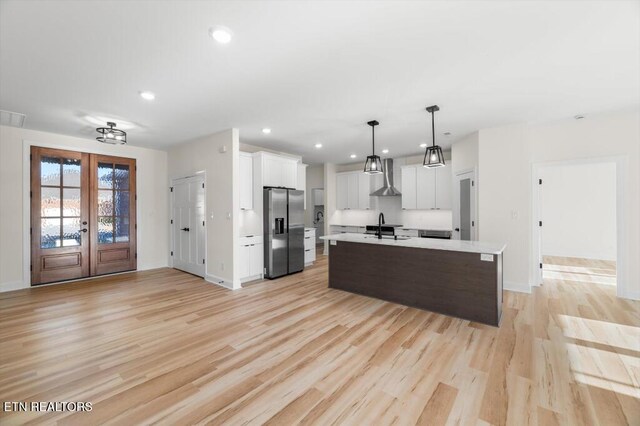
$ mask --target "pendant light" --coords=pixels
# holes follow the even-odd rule
[[[367,156],[364,168],[364,173],[371,174],[379,174],[383,172],[382,164],[381,160],[379,156],[375,155],[375,128],[380,122],[374,120],[367,123],[372,129],[372,155]]]
[[[431,114],[432,122],[432,146],[427,147],[425,153],[423,164],[424,167],[431,168],[441,167],[445,166],[445,161],[441,147],[435,144],[435,135],[434,116],[434,112],[439,111],[439,107],[436,105],[425,108]]]
[[[115,129],[116,123],[112,122],[107,122],[107,127],[100,127],[95,130],[102,135],[96,138],[99,142],[111,144],[126,144],[127,142],[126,138],[127,136],[126,132],[125,132],[116,128]]]

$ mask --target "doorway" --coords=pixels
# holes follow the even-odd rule
[[[173,267],[201,277],[205,277],[206,247],[205,193],[205,174],[199,174],[195,176],[173,180],[171,189],[172,219],[171,218],[173,248],[172,253]]]
[[[476,190],[477,190],[475,170],[466,170],[456,174],[454,178],[453,226],[454,230],[451,238],[455,239],[468,241],[477,240],[476,197]]]
[[[312,220],[313,226],[316,230],[316,240],[315,242],[316,246],[323,245],[323,241],[321,238],[324,234],[324,227],[325,221],[324,216],[325,212],[324,203],[324,188],[313,188],[312,190],[313,212],[313,216]]]
[[[135,159],[124,158],[32,146],[30,154],[31,166],[31,285],[38,285],[136,269],[136,186]]]
[[[537,171],[539,208],[538,225],[539,229],[540,263],[542,280],[556,280],[559,285],[568,285],[581,286],[587,284],[597,284],[616,287],[617,282],[617,229],[616,218],[617,214],[616,197],[616,163],[612,161],[566,164],[558,164],[542,167]]]

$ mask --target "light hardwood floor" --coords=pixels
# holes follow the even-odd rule
[[[241,291],[231,292],[179,271],[166,269],[101,278],[89,281],[0,294],[0,399],[4,401],[92,401],[91,413],[1,413],[0,423],[121,424],[319,424],[375,425],[444,424],[485,425],[569,424],[602,425],[640,424],[640,304],[615,298],[613,286],[549,279],[531,295],[505,292],[503,321],[499,329],[334,290],[327,289],[326,257],[320,256],[317,265],[297,275],[252,285]]]

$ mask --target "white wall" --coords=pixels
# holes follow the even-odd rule
[[[479,133],[475,132],[452,144],[451,157],[451,161],[452,171],[454,175],[461,171],[465,171],[474,168],[478,168],[479,158]]]
[[[235,263],[239,249],[238,245],[240,208],[239,203],[239,133],[237,129],[229,129],[194,141],[178,145],[169,151],[169,178],[173,179],[192,175],[200,171],[206,171],[206,197],[207,243],[206,280],[231,288],[240,288],[240,282]]]
[[[479,137],[479,179],[481,183],[479,190],[479,202],[480,240],[487,241],[505,242],[509,244],[504,259],[505,285],[528,286],[535,282],[532,258],[534,247],[532,227],[536,218],[531,217],[533,186],[532,168],[536,165],[575,160],[600,159],[604,157],[616,158],[620,165],[617,176],[618,185],[622,188],[621,198],[623,202],[622,208],[617,210],[617,217],[625,219],[625,230],[618,230],[618,260],[623,259],[624,271],[619,268],[618,291],[621,296],[639,299],[640,295],[640,218],[640,109],[588,115],[584,120],[568,119],[546,124],[518,125],[482,130]]]
[[[28,269],[30,255],[29,238],[29,213],[28,209],[29,201],[24,197],[30,183],[24,178],[29,166],[28,158],[29,146],[33,145],[132,158],[136,159],[137,169],[137,235],[138,271],[168,266],[169,249],[167,224],[168,215],[167,152],[128,145],[120,146],[102,144],[92,139],[85,139],[56,134],[3,126],[0,126],[0,291],[29,287],[30,283],[30,275]]]
[[[305,195],[307,202],[307,208],[305,214],[305,226],[310,227],[314,227],[313,223],[314,219],[314,211],[313,188],[324,188],[324,165],[311,165],[306,168],[306,182]]]
[[[543,255],[576,257],[593,259],[616,260],[616,167],[614,162],[599,163],[571,164],[544,167],[539,170],[538,177],[544,181],[540,188],[540,218],[543,222],[541,243]]]
[[[324,235],[329,235],[330,233],[329,227],[333,216],[336,211],[336,170],[337,168],[335,164],[329,163],[324,163],[324,184],[325,192],[324,190],[325,204],[325,224]],[[328,254],[329,241],[325,241],[324,248],[324,254]]]

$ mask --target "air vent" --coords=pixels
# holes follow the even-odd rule
[[[0,110],[0,124],[6,126],[16,127],[21,128],[24,126],[25,118],[26,120],[26,115],[24,114],[8,111]]]

